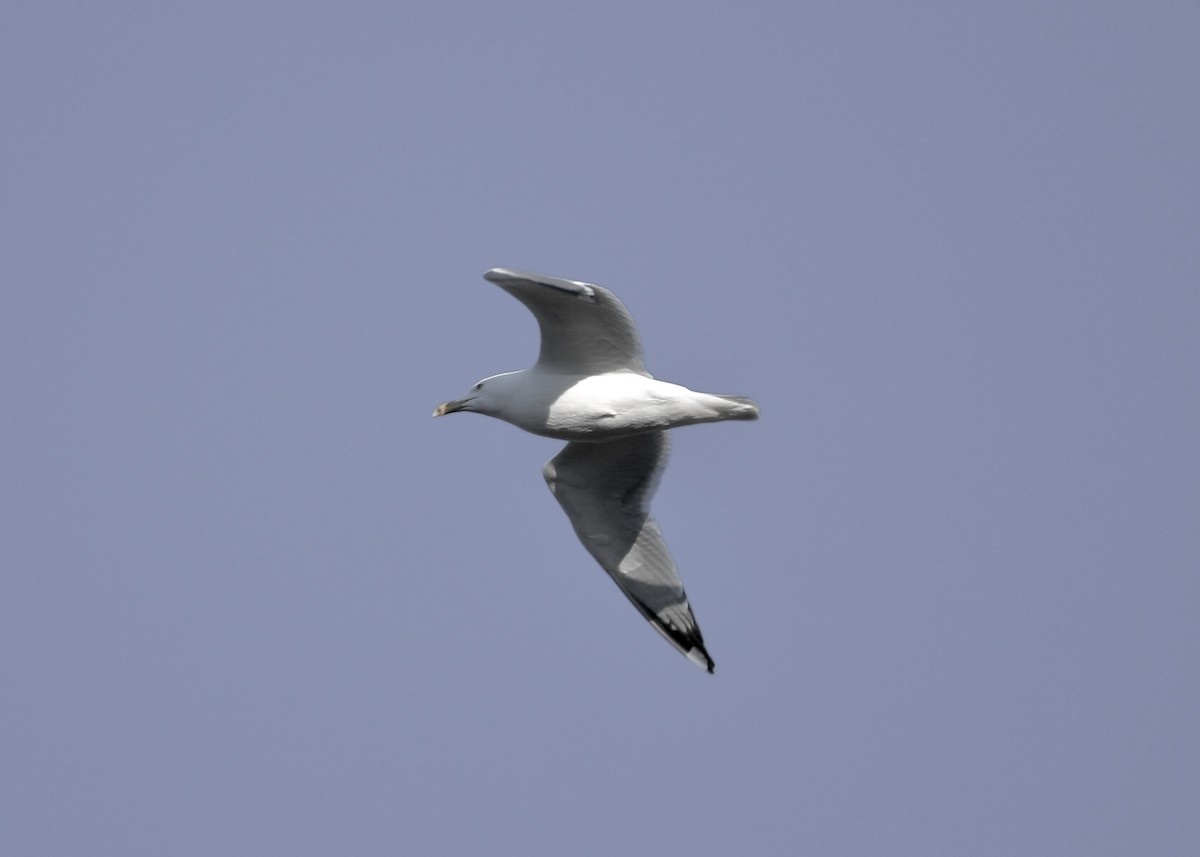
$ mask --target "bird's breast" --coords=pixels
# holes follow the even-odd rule
[[[545,419],[543,425],[536,427],[536,432],[565,440],[588,441],[601,441],[708,420],[711,416],[696,407],[696,393],[683,387],[632,373],[615,373],[578,378],[563,384],[545,402]]]

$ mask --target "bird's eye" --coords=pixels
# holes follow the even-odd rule
[[[478,391],[482,389],[484,385],[483,386],[483,382],[480,382],[475,385],[473,389],[474,391]]]

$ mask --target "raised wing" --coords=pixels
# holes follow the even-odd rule
[[[648,376],[644,366],[641,341],[632,317],[624,306],[609,290],[596,285],[510,269],[496,268],[484,273],[485,279],[497,284],[519,300],[535,315],[541,331],[541,345],[538,366],[560,373],[588,375],[625,370]]]
[[[636,435],[613,441],[596,443],[570,443],[545,466],[543,474],[552,492],[566,512],[581,542],[643,615],[678,650],[711,674],[715,664],[708,654],[682,584],[655,519],[649,515],[649,506],[668,459],[669,437],[666,431]]]

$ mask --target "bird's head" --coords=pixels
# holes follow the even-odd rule
[[[438,406],[433,413],[434,417],[461,411],[481,413],[487,415],[496,416],[508,398],[512,387],[512,376],[519,373],[505,373],[480,380],[460,399],[448,401]]]

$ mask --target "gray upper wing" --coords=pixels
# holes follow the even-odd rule
[[[568,516],[581,542],[652,625],[673,645],[695,663],[711,672],[715,666],[707,651],[681,581],[663,539],[657,521],[649,514],[649,506],[669,456],[669,433],[654,432],[601,443],[570,443],[543,468],[547,483]]]
[[[504,268],[496,268],[485,273],[484,277],[504,289],[523,303],[536,317],[541,333],[541,347],[538,365],[565,374],[589,374],[626,370],[646,375],[640,338],[632,317],[622,303],[608,290],[597,285]]]

